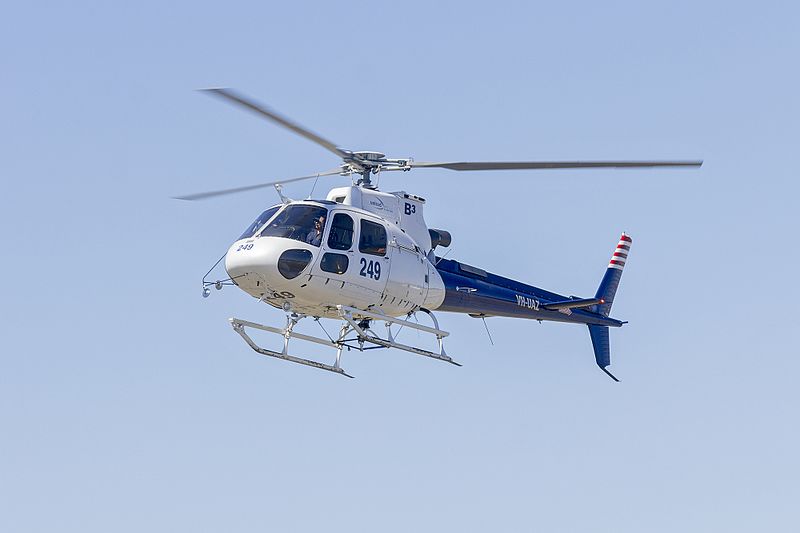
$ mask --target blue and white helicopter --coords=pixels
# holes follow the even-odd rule
[[[433,311],[463,313],[475,318],[510,317],[588,325],[597,365],[617,382],[607,368],[610,364],[609,327],[621,327],[625,322],[609,316],[633,239],[622,233],[595,295],[589,298],[568,297],[498,275],[436,254],[436,248],[450,246],[452,236],[446,231],[427,227],[424,218],[424,198],[404,192],[380,192],[371,178],[379,173],[424,168],[441,168],[458,171],[571,168],[700,167],[701,161],[420,162],[407,158],[388,158],[380,152],[346,150],[258,103],[229,89],[206,89],[208,93],[246,109],[320,145],[341,159],[340,167],[325,172],[273,182],[177,197],[189,201],[275,186],[282,202],[265,210],[229,248],[223,259],[229,279],[203,282],[203,296],[209,296],[211,286],[234,285],[260,301],[286,311],[286,325],[280,328],[231,317],[230,324],[252,349],[260,354],[348,376],[342,367],[342,351],[394,348],[458,365],[444,350],[443,341],[449,333],[441,329]],[[324,200],[291,200],[282,194],[281,184],[332,175],[354,176],[352,186],[333,188]],[[315,343],[335,350],[333,365],[289,354],[289,343],[293,339]],[[296,324],[306,318],[339,320],[338,336],[319,337],[295,331]],[[437,352],[397,341],[392,328],[408,328],[434,336],[438,344]],[[281,335],[284,347],[279,351],[261,348],[247,332],[248,328]],[[431,327],[409,319],[419,311],[432,317]]]

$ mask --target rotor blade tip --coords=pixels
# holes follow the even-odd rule
[[[211,95],[225,96],[229,95],[231,90],[226,87],[208,87],[204,88],[199,88],[195,90],[198,92],[203,93]]]

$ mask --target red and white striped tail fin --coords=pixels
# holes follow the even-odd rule
[[[624,268],[632,242],[632,240],[626,233],[622,233],[621,237],[609,263],[608,267],[620,270]]]
[[[623,269],[627,261],[632,242],[632,238],[623,232],[609,263],[608,267],[597,291],[596,298],[602,299],[604,303],[597,307],[597,311],[605,316],[609,315],[617,289],[619,284]]]

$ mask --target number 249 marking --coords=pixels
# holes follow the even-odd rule
[[[377,261],[368,261],[364,258],[361,258],[360,261],[361,266],[360,275],[366,277],[376,280],[380,279],[381,271],[381,264]]]

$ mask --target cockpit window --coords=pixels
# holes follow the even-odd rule
[[[262,230],[260,236],[265,237],[269,236],[286,238],[308,243],[319,247],[324,231],[327,214],[327,210],[320,207],[305,205],[289,205],[278,214],[273,221]]]
[[[251,238],[257,231],[259,229],[274,216],[276,212],[280,209],[280,205],[274,206],[264,211],[247,229],[241,236],[239,239]]]

